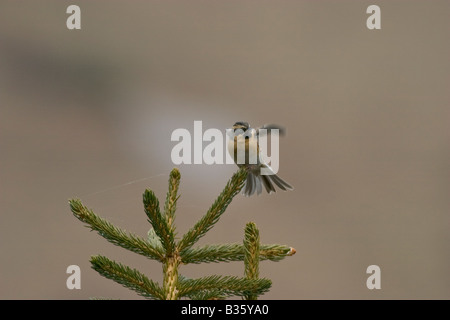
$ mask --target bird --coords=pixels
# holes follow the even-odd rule
[[[269,195],[276,192],[275,185],[285,191],[294,189],[291,185],[276,175],[270,166],[263,160],[259,143],[259,136],[273,129],[278,129],[281,135],[285,134],[285,129],[276,125],[265,125],[258,129],[251,128],[248,122],[238,121],[228,131],[230,134],[227,147],[229,153],[238,167],[245,167],[247,171],[247,177],[242,192],[244,196],[251,196],[256,193],[259,196],[262,192],[262,184]],[[245,144],[245,161],[237,161],[239,152]],[[263,167],[268,174],[260,174]],[[265,130],[260,132],[260,128]]]

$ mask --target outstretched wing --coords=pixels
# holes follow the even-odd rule
[[[277,129],[279,130],[279,134],[280,136],[284,136],[286,133],[286,129],[285,127],[274,124],[266,124],[261,127],[262,128],[257,129],[257,134],[263,134],[263,132],[260,133],[259,129],[265,129],[267,134],[270,134],[270,131],[273,129]]]

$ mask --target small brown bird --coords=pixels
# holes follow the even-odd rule
[[[228,153],[232,156],[235,163],[240,167],[245,167],[248,172],[246,181],[243,190],[243,194],[246,196],[251,196],[256,192],[258,195],[262,193],[262,184],[269,194],[277,192],[276,191],[274,184],[278,186],[280,189],[285,191],[294,189],[292,186],[276,175],[270,167],[263,161],[259,144],[260,129],[265,129],[269,132],[273,129],[278,129],[281,134],[284,134],[284,129],[275,125],[266,125],[258,129],[251,128],[247,122],[236,122],[232,128],[232,136],[228,143]],[[270,173],[268,174],[261,174],[261,169],[263,168]],[[239,154],[245,154],[245,160],[241,158],[238,160]],[[242,152],[242,147],[245,146],[245,153]]]

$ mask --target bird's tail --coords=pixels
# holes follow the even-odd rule
[[[262,186],[263,184],[266,190],[269,194],[277,192],[274,185],[278,186],[281,190],[285,191],[295,189],[291,185],[279,177],[275,174],[269,175],[263,175],[257,174],[251,171],[249,171],[247,175],[246,181],[242,193],[246,196],[252,196],[255,192],[259,195],[262,191]]]

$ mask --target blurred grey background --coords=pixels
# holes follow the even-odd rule
[[[294,191],[249,198],[238,195],[215,227],[199,243],[242,242],[244,224],[252,220],[259,226],[262,243],[284,243],[297,249],[297,254],[278,263],[262,262],[261,275],[274,281],[264,299],[450,299],[449,166],[450,2],[444,1],[102,1],[0,1],[0,299],[86,299],[93,297],[140,299],[135,293],[95,273],[88,262],[90,256],[99,253],[138,269],[159,282],[163,278],[161,265],[108,243],[72,216],[67,199],[77,197],[101,216],[127,230],[145,237],[148,229],[141,198],[145,188],[153,189],[163,202],[172,165],[170,153],[175,143],[169,140],[175,128],[193,129],[193,120],[202,120],[204,129],[229,127],[236,121],[247,121],[256,126],[272,122],[286,126],[289,134],[280,141],[280,175],[296,187]],[[176,220],[180,236],[188,230],[207,210],[236,169],[234,165],[181,165],[181,194]],[[181,266],[181,273],[192,278],[210,274],[243,275],[243,263]],[[66,29],[66,7],[73,3],[81,7],[81,30]],[[81,290],[66,289],[66,267],[75,263],[81,267]],[[381,7],[381,30],[368,30],[366,8],[373,3]],[[368,290],[366,268],[373,263],[381,268],[381,290]]]

